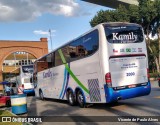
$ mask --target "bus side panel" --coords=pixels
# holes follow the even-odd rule
[[[44,97],[49,98],[64,99],[65,101],[66,97],[66,89],[69,88],[71,88],[75,93],[75,89],[79,87],[80,88],[81,88],[86,98],[86,102],[90,102],[97,103],[105,102],[105,94],[103,84],[102,85],[103,82],[101,78],[100,65],[99,56],[99,52],[97,51],[96,53],[89,57],[75,61],[74,61],[69,64],[67,64],[70,69],[70,71],[67,71],[66,67],[63,65],[46,70],[39,73],[38,74],[38,86],[36,89],[36,96],[39,96],[39,89],[41,89],[44,95]],[[78,83],[74,78],[75,76],[79,81]],[[74,75],[74,77],[70,74],[71,71]],[[82,85],[79,84],[79,82],[81,83]],[[85,90],[87,89],[88,91]]]
[[[100,75],[102,82],[100,83],[104,85],[103,86],[104,89],[102,93],[106,93],[103,95],[104,100],[103,98],[103,103],[106,103],[106,96],[108,96],[106,92],[106,90],[104,86],[106,85],[105,74],[109,72],[109,60],[108,62],[109,55],[108,51],[109,47],[107,45],[106,37],[105,32],[103,27],[102,25],[99,29],[100,40],[99,45],[99,57],[100,63],[101,77]]]
[[[30,72],[31,73],[25,72],[23,72],[23,68],[29,66],[33,66],[31,65],[24,65],[26,66],[21,66],[20,69],[20,75],[17,77],[19,77],[18,80],[18,86],[23,85],[24,85],[24,91],[22,91],[26,94],[34,94],[35,93],[34,88],[33,82],[32,84],[30,81],[31,76],[32,78],[32,73]]]
[[[40,95],[39,94],[39,90],[41,89],[43,93],[44,97],[49,98],[53,98],[58,99],[60,98],[60,94],[62,90],[63,86],[63,83],[65,75],[64,76],[65,67],[64,65],[60,65],[62,66],[58,66],[47,70],[41,71],[43,72],[38,73],[38,90],[36,90],[36,94]]]
[[[99,56],[99,52],[98,50],[95,54],[89,57],[85,58],[81,60],[77,60],[77,61],[71,63],[70,66],[71,69],[74,74],[88,91],[87,91],[80,85],[75,80],[71,75],[68,88],[69,87],[74,89],[80,87],[84,93],[84,94],[86,98],[86,102],[96,103],[100,103],[105,101],[105,95],[103,87],[101,74]]]

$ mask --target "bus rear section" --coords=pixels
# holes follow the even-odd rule
[[[24,93],[29,94],[34,94],[35,93],[34,88],[34,86],[32,82],[31,84],[31,80],[30,80],[32,76],[33,72],[33,65],[24,65],[26,66],[22,66],[21,69],[21,83],[23,84],[24,88]]]
[[[32,76],[29,76],[22,78],[23,83],[22,81],[24,88],[24,93],[29,94],[34,94],[34,87],[33,83],[30,82],[30,77]]]
[[[105,26],[106,38],[107,38],[108,52],[109,53],[108,58],[109,62],[108,63],[108,68],[109,68],[105,75],[106,85],[105,84],[106,101],[109,102],[113,102],[118,100],[122,100],[136,97],[141,96],[147,95],[150,93],[151,89],[148,72],[149,74],[148,66],[147,51],[146,47],[143,33],[142,29],[139,25],[133,24],[115,24],[117,25],[109,26]]]

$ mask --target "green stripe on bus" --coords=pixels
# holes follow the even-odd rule
[[[64,65],[65,63],[66,65],[66,61],[61,49],[58,50],[58,51]]]
[[[69,73],[76,82],[85,92],[89,94],[89,91],[80,81],[74,74],[71,70],[67,64],[61,49],[58,50],[58,51],[63,63],[65,66],[65,67]]]

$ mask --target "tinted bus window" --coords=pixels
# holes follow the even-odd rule
[[[106,37],[109,43],[137,43],[142,42],[144,38],[143,39],[143,35],[142,28],[139,26],[131,25],[133,26],[126,25],[128,26],[105,26],[105,29]]]
[[[63,64],[62,61],[62,60],[59,54],[58,49],[55,53],[55,66],[58,66]]]
[[[69,49],[70,61],[73,61],[78,59],[83,58],[92,54],[97,51],[98,47],[98,43],[99,39],[98,34],[98,30],[96,30],[76,40],[69,45]]]
[[[48,64],[48,68],[50,68],[54,67],[54,53],[52,53],[46,56],[46,60]]]
[[[38,72],[42,71],[46,69],[48,69],[48,62],[46,61],[46,57],[45,57],[41,58],[41,59],[37,61],[37,68]]]
[[[22,69],[23,73],[33,73],[33,65],[31,66],[32,65],[28,66],[22,66]]]
[[[65,59],[67,63],[70,62],[70,53],[69,55],[70,49],[71,49],[69,45],[67,45],[62,48],[61,49]]]

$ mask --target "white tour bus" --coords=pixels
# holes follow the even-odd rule
[[[77,101],[80,107],[84,107],[86,103],[109,103],[130,98],[147,95],[150,93],[151,89],[149,78],[148,62],[147,55],[147,50],[146,45],[145,38],[142,27],[137,24],[116,22],[118,23],[104,23],[98,25],[88,32],[73,40],[44,56],[36,60],[34,64],[34,78],[35,90],[36,96],[42,99],[47,98],[52,98],[57,99],[68,100],[70,105],[75,105]]]
[[[12,72],[11,71],[12,76],[14,74],[16,75],[10,79],[14,79],[15,80],[10,80],[12,83],[13,81],[16,82],[17,86],[17,90],[19,86],[23,85],[24,87],[23,93],[24,92],[26,94],[34,94],[34,87],[33,83],[30,82],[33,74],[33,65],[25,65],[21,66]]]

